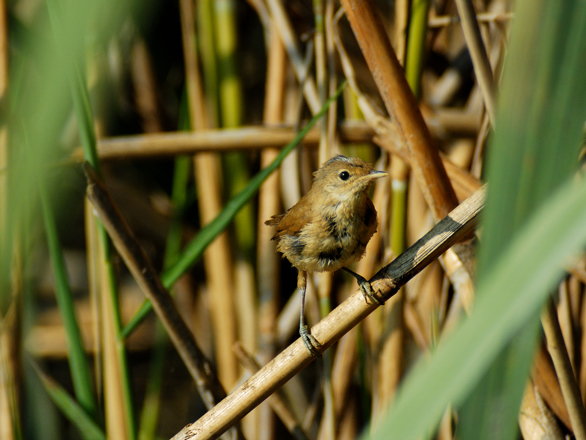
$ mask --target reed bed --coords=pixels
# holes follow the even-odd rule
[[[586,185],[582,176],[586,90],[586,7],[582,1],[428,0],[365,1],[183,0],[176,2],[89,2],[20,0],[0,3],[0,313],[0,439],[288,439],[586,439],[586,361],[585,303]],[[292,207],[311,186],[313,171],[336,153],[362,158],[389,174],[376,182],[371,194],[380,222],[363,258],[351,268],[369,280],[383,306],[365,300],[354,280],[340,272],[311,275],[305,312],[323,356],[313,357],[298,338],[299,303],[295,269],[277,253],[265,220]]]

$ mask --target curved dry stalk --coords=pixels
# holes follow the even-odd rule
[[[493,73],[487,53],[483,43],[481,34],[473,4],[471,0],[455,0],[462,24],[464,35],[472,60],[476,76],[483,95],[486,108],[493,126],[495,122],[496,102],[496,88]]]
[[[302,340],[298,339],[215,407],[194,423],[188,425],[172,438],[175,440],[196,438],[200,440],[216,438],[315,359],[308,352]],[[379,300],[386,301],[396,293],[399,288],[473,229],[484,204],[486,189],[485,185],[443,219],[422,238],[387,266],[380,270],[370,281]],[[364,299],[363,294],[358,290],[311,329],[312,333],[321,344],[320,352],[324,351],[337,341],[377,308],[377,304],[367,303]]]

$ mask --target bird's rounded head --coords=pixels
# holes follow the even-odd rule
[[[312,187],[329,194],[341,196],[362,193],[368,190],[375,179],[386,176],[385,172],[374,170],[372,165],[358,158],[351,158],[341,155],[337,155],[326,162],[314,173],[315,177]]]

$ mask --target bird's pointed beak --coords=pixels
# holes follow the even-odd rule
[[[368,175],[362,176],[362,179],[369,180],[373,180],[379,178],[385,177],[389,174],[385,173],[387,172],[375,170],[371,170]]]

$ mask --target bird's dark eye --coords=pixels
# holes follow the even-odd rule
[[[348,171],[344,171],[340,172],[339,176],[341,180],[345,181],[349,179],[350,175]]]

